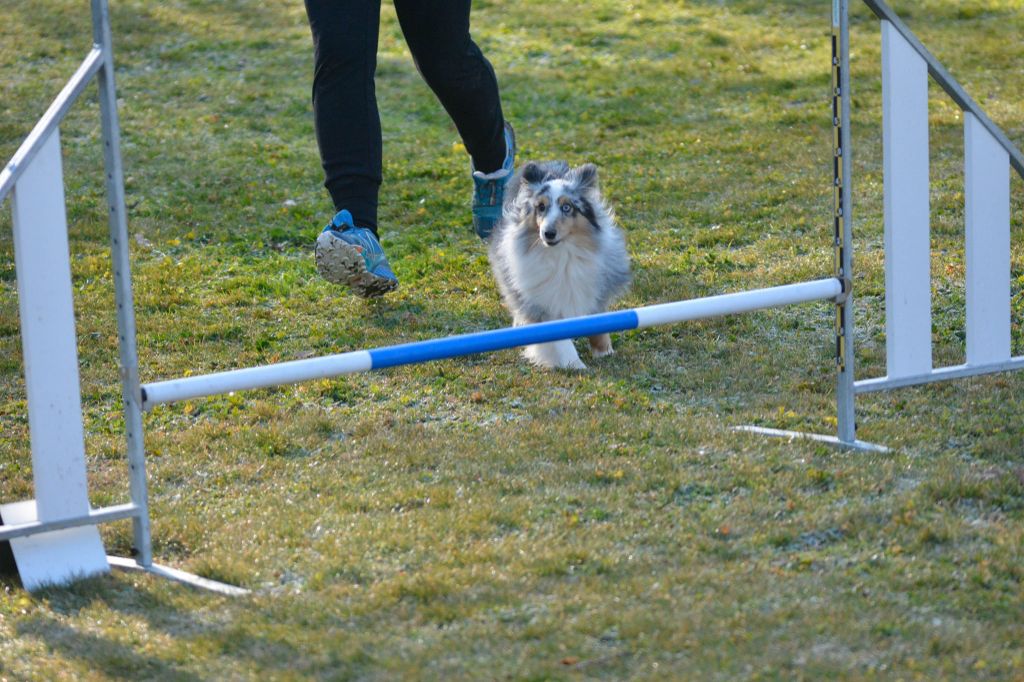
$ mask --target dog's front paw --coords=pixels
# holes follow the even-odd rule
[[[586,366],[579,357],[571,340],[563,340],[554,342],[527,346],[523,351],[524,357],[532,363],[538,366],[551,369],[564,369],[585,370]]]
[[[587,366],[578,358],[568,360],[556,366],[557,369],[575,370],[579,371],[587,369]]]
[[[612,348],[603,349],[599,349],[592,347],[591,350],[591,356],[594,358],[600,358],[613,355],[616,353]]]

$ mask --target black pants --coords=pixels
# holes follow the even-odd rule
[[[315,51],[313,106],[317,138],[327,186],[336,210],[349,209],[357,225],[377,229],[378,193],[382,178],[382,145],[380,120],[376,102],[374,79],[379,28],[380,0],[305,0]],[[501,167],[506,153],[498,85],[492,67],[469,35],[470,0],[393,0],[400,25],[420,73],[453,120],[478,171],[491,172]]]

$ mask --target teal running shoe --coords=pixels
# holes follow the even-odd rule
[[[515,134],[511,125],[506,122],[504,129],[507,153],[502,167],[496,171],[486,174],[474,169],[471,174],[475,185],[472,206],[473,224],[475,232],[482,239],[488,239],[495,226],[502,216],[505,188],[512,175],[514,166],[516,149]]]
[[[366,298],[379,297],[398,288],[398,280],[392,270],[377,238],[370,229],[355,226],[349,210],[340,210],[318,236],[315,249],[315,260],[318,271],[323,278],[332,283],[348,286],[356,295]]]

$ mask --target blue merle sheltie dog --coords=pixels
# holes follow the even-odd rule
[[[615,223],[612,211],[600,194],[596,167],[590,163],[573,169],[563,162],[531,163],[524,165],[510,180],[506,190],[502,216],[491,238],[489,253],[491,266],[504,302],[516,326],[602,312],[627,289],[631,280],[630,263],[622,230]],[[531,362],[541,367],[586,369],[571,339],[527,346],[523,355]],[[613,353],[610,335],[600,334],[588,338],[593,358]]]

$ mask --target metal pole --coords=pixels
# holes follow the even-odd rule
[[[4,200],[13,189],[20,176],[29,166],[53,131],[57,130],[64,117],[81,94],[86,89],[93,77],[102,66],[102,52],[96,48],[92,48],[78,69],[60,92],[23,142],[9,162],[0,172],[0,203]]]
[[[133,520],[133,528],[135,559],[140,566],[152,566],[152,550],[148,508],[148,500],[135,323],[130,271],[129,240],[124,195],[124,187],[111,34],[107,0],[91,0],[94,44],[103,52],[103,64],[97,75],[102,123],[112,263],[118,323],[123,406],[132,503],[139,509]]]
[[[85,526],[94,526],[103,523],[135,517],[139,511],[135,505],[130,503],[105,507],[98,509],[90,509],[87,514],[50,521],[34,521],[23,523],[6,523],[0,526],[0,542],[5,542],[12,539],[47,533],[54,531]]]
[[[837,399],[837,437],[840,442],[850,444],[856,443],[854,373],[852,234],[851,159],[852,155],[850,121],[849,0],[833,0],[832,21],[833,116],[834,134],[834,235],[836,276],[844,284],[844,295],[836,307]]]

